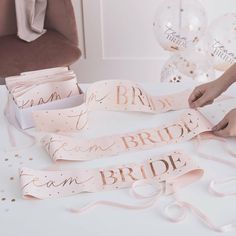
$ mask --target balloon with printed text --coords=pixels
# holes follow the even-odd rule
[[[206,13],[201,3],[197,0],[165,0],[159,6],[158,5],[153,24],[154,32],[157,40],[162,48],[168,51],[180,51],[197,44],[205,32],[207,25],[207,18]]]
[[[206,34],[205,47],[209,55],[212,57],[214,68],[221,71],[226,71],[230,66],[236,62],[236,14],[234,13],[227,13],[213,21],[211,25],[209,27]]]

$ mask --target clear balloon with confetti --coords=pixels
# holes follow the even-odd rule
[[[207,30],[205,43],[206,43],[205,47],[209,55],[212,57],[214,68],[218,70],[223,71],[227,70],[232,64],[236,63],[236,13],[227,13],[213,21],[212,23]]]
[[[206,13],[201,3],[197,0],[164,0],[158,7],[156,13],[153,24],[154,32],[157,40],[163,49],[170,51],[176,51],[183,50],[187,48],[197,44],[199,40],[205,32],[207,25],[207,18]]]
[[[200,83],[205,83],[215,79],[215,72],[210,59],[208,55],[203,53],[198,52],[192,49],[186,49],[188,50],[178,52],[173,54],[167,61],[164,65],[161,72],[161,82],[170,82],[174,83],[185,82],[189,81],[194,80]]]

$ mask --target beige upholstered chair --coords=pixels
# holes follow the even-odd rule
[[[34,70],[60,66],[69,66],[80,57],[81,53],[78,47],[78,40],[75,17],[72,4],[70,0],[48,0],[45,22],[46,33],[31,43],[25,42],[17,37],[17,32],[14,0],[0,0],[0,79],[0,84],[4,83],[4,77],[18,74],[24,71]]]

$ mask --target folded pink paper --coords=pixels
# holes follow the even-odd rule
[[[178,151],[157,157],[148,159],[142,163],[134,163],[109,167],[108,168],[68,170],[54,171],[33,170],[28,168],[21,168],[20,173],[21,188],[24,197],[32,197],[40,199],[55,198],[73,195],[83,192],[92,192],[112,190],[131,187],[134,182],[144,179],[155,181],[157,183],[166,183],[164,194],[169,194],[173,193],[175,189],[185,186],[199,179],[203,175],[203,171],[194,161],[181,151]]]
[[[101,137],[93,139],[84,139],[78,140],[64,136],[53,134],[45,136],[41,141],[51,158],[55,161],[60,160],[81,161],[85,161],[102,157],[116,155],[125,152],[139,150],[143,150],[162,146],[173,143],[176,143],[188,140],[203,132],[210,131],[213,125],[199,112],[195,110],[189,110],[183,114],[179,120],[176,120],[168,124],[163,125],[159,127],[154,127],[149,129],[145,129],[134,132]]]
[[[37,128],[42,131],[49,131],[53,132],[58,131],[78,131],[86,127],[88,123],[88,114],[90,111],[97,110],[124,111],[136,111],[154,113],[159,113],[173,110],[177,110],[189,107],[187,99],[191,92],[190,90],[189,90],[174,94],[162,96],[153,96],[149,94],[139,85],[131,81],[119,80],[111,80],[107,81],[102,81],[94,83],[87,89],[85,103],[79,106],[67,109],[57,110],[51,110],[37,111],[33,113],[34,120]]]

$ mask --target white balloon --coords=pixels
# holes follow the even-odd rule
[[[207,23],[207,19],[206,14],[204,9],[198,0],[164,0],[161,5],[158,6],[153,25],[156,38],[160,45],[166,50],[171,51],[182,50],[188,47],[196,44],[204,33],[206,29]]]
[[[214,68],[218,70],[223,71],[227,70],[230,66],[236,62],[236,14],[234,13],[228,13],[218,18],[214,21],[212,23],[207,31],[206,36],[206,49],[211,56],[212,56]]]

